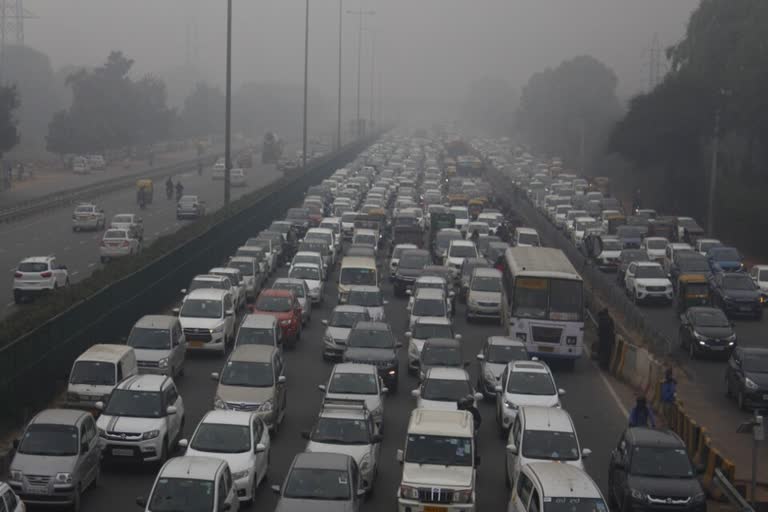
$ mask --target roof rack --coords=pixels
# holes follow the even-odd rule
[[[322,404],[322,409],[328,408],[345,409],[367,411],[368,409],[365,400],[361,399],[353,399],[331,398],[324,398]]]

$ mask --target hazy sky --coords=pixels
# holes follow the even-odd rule
[[[665,47],[682,37],[687,19],[699,0],[344,0],[344,10],[373,9],[378,14],[365,18],[363,94],[369,89],[371,40],[375,33],[377,69],[381,71],[385,96],[409,98],[453,98],[463,95],[470,80],[485,75],[505,77],[521,87],[532,73],[576,55],[590,54],[610,65],[618,74],[622,94],[634,93],[648,84],[648,48],[655,32]],[[109,50],[120,49],[136,60],[137,71],[161,72],[185,63],[185,27],[197,25],[200,70],[210,79],[223,83],[226,0],[26,0],[25,6],[41,18],[26,21],[26,43],[49,54],[55,67],[67,64],[93,65],[102,62]],[[303,79],[304,0],[234,0],[234,77],[237,84],[245,80],[299,82]],[[310,0],[310,81],[314,90],[334,95],[337,82],[338,0]],[[344,95],[351,99],[356,87],[358,16],[344,14]]]

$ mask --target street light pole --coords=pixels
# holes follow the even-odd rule
[[[369,107],[370,111],[369,115],[370,123],[371,128],[373,128],[374,118],[374,92],[375,70],[376,46],[375,32],[371,31],[372,48],[371,53],[371,61],[370,84],[370,90]]]
[[[353,14],[358,15],[359,19],[358,38],[357,73],[357,90],[356,113],[356,133],[359,138],[362,134],[361,129],[360,106],[361,102],[361,68],[362,48],[363,26],[363,15],[376,15],[375,11],[369,11],[359,10],[357,11],[347,11],[348,14]]]
[[[309,0],[306,0],[305,15],[305,46],[304,75],[304,97],[303,120],[302,169],[306,169],[307,155],[307,122],[308,100],[308,48],[309,26]]]
[[[224,186],[224,202],[226,206],[230,203],[230,196],[231,156],[231,62],[232,40],[232,0],[228,0],[227,11],[227,25],[226,66],[226,82],[225,133],[225,163]]]
[[[707,231],[709,236],[714,236],[715,210],[715,198],[718,167],[718,162],[720,138],[721,113],[725,98],[731,95],[731,90],[721,89],[718,104],[715,112],[713,136],[711,165],[709,181],[707,217]]]
[[[343,0],[339,0],[339,7],[338,11],[339,21],[338,52],[338,92],[337,115],[337,124],[336,149],[340,148],[342,144],[341,137],[342,111],[342,34],[343,12]]]

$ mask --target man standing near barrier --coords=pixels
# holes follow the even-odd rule
[[[609,370],[611,358],[615,343],[615,328],[614,323],[607,309],[603,308],[598,314],[598,330],[599,352],[599,361],[600,367],[604,370]]]
[[[672,425],[672,418],[671,416],[676,396],[676,390],[677,382],[673,375],[673,370],[669,367],[665,373],[665,379],[662,384],[660,396],[663,415],[667,425]]]
[[[656,426],[655,419],[652,410],[648,406],[644,394],[637,397],[636,403],[630,412],[628,420],[629,427],[646,427],[655,428]]]

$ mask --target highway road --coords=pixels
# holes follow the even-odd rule
[[[253,509],[274,510],[277,498],[268,487],[281,482],[295,454],[302,451],[306,442],[300,436],[300,431],[311,429],[322,399],[316,385],[326,382],[332,365],[321,359],[322,327],[321,320],[327,317],[335,302],[335,286],[327,286],[324,304],[313,311],[311,323],[304,331],[296,351],[286,351],[288,390],[288,407],[285,421],[274,441],[268,482],[261,489]],[[583,447],[590,447],[594,452],[586,462],[587,469],[604,491],[606,487],[608,457],[627,420],[593,363],[584,357],[573,372],[555,370],[557,384],[568,391],[562,402],[572,415]],[[417,380],[406,373],[406,347],[400,351],[401,385],[397,394],[387,397],[385,409],[385,439],[382,446],[382,457],[374,494],[363,506],[364,511],[392,511],[396,504],[396,490],[402,475],[394,453],[403,446],[408,418],[416,403],[409,392],[417,386]],[[505,442],[501,439],[495,422],[493,403],[485,402],[480,407],[484,419],[481,429],[478,510],[487,511],[506,510],[508,495],[504,480]],[[88,491],[83,497],[83,510],[98,512],[109,510],[115,512],[136,510],[135,497],[148,495],[157,467],[105,469],[100,487]],[[202,415],[212,407],[215,384],[209,377],[210,373],[222,369],[223,359],[216,356],[201,356],[193,354],[187,359],[185,376],[179,379],[179,387],[185,401],[186,417],[185,435],[190,435]],[[502,333],[502,328],[495,324],[465,324],[463,306],[459,305],[455,320],[456,331],[462,333],[466,357],[472,360],[471,372],[474,380],[477,374],[477,366],[474,357],[485,337]],[[386,307],[387,316],[395,333],[402,338],[407,326],[406,300],[393,297],[391,285],[384,283],[384,291],[390,302]],[[284,267],[277,273],[282,276],[287,271]],[[333,284],[335,276],[331,276],[329,282]],[[115,333],[116,340],[123,333]]]
[[[25,308],[26,304],[14,306],[12,291],[13,273],[19,261],[25,257],[55,254],[59,262],[68,266],[72,283],[84,278],[100,265],[99,245],[103,232],[73,232],[71,217],[73,206],[51,210],[36,216],[0,226],[0,271],[5,269],[7,278],[0,280],[0,317],[5,316],[18,308]],[[177,221],[175,215],[176,201],[166,199],[164,179],[155,180],[154,201],[142,212],[136,203],[136,193],[134,188],[128,188],[93,199],[97,204],[104,208],[108,221],[117,213],[138,213],[143,217],[145,228],[145,247],[158,237],[171,233],[188,221]],[[175,182],[182,181],[185,194],[196,194],[206,201],[209,212],[219,209],[223,203],[223,181],[212,181],[210,168],[204,170],[201,177],[194,166],[172,177]],[[232,188],[232,198],[235,199],[266,185],[283,175],[275,169],[274,164],[256,163],[252,169],[247,169],[248,178],[247,187]]]

